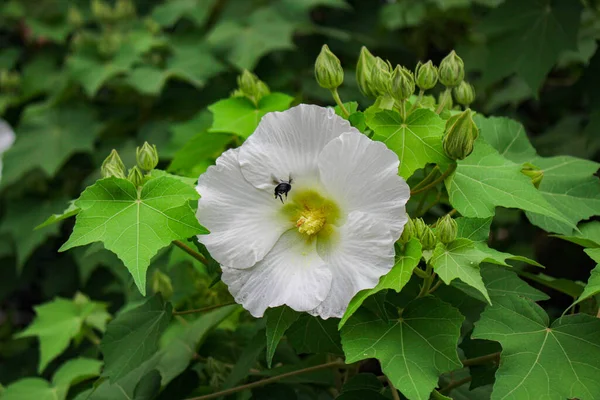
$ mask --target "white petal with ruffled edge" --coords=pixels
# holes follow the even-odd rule
[[[361,290],[375,287],[381,277],[390,271],[394,264],[394,239],[389,231],[381,228],[380,222],[364,213],[355,211],[350,214],[346,223],[338,229],[339,238],[331,243],[316,246],[320,255],[326,263],[333,276],[331,288],[327,297],[319,306],[308,312],[326,319],[331,317],[342,318],[352,297]]]
[[[373,141],[361,133],[352,132],[341,135],[326,145],[319,157],[318,162],[322,184],[329,191],[331,195],[346,212],[361,211],[389,227],[393,237],[397,240],[400,236],[404,226],[409,219],[404,207],[410,196],[410,189],[406,182],[398,174],[399,161],[397,155],[387,148],[383,143]]]
[[[262,317],[267,308],[277,307],[285,304],[297,311],[308,311],[313,309],[326,299],[332,284],[332,273],[316,252],[316,241],[307,242],[296,230],[290,230],[284,234],[267,255],[252,268],[243,270],[231,268],[223,268],[222,281],[227,284],[230,292],[237,302],[241,304],[255,317]]]
[[[290,223],[280,214],[281,204],[270,192],[257,189],[243,178],[237,157],[239,149],[225,151],[218,159],[215,166],[211,166],[198,180],[197,190],[201,196],[198,204],[197,217],[200,223],[211,232],[206,235],[198,235],[199,241],[205,245],[213,258],[225,267],[249,268],[262,259],[272,248],[283,232],[290,229]]]
[[[301,104],[286,111],[269,113],[263,117],[256,130],[246,141],[241,148],[239,155],[239,159],[244,177],[257,188],[274,190],[273,177],[277,180],[287,180],[291,177],[296,185],[302,185],[308,181],[313,181],[318,178],[318,170],[317,159],[324,147],[333,139],[345,132],[359,132],[354,128],[347,121],[335,114],[333,109],[311,105]]]
[[[11,126],[4,120],[0,119],[0,155],[11,147],[15,140],[15,134]]]

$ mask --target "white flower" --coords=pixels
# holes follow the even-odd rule
[[[325,318],[343,316],[350,300],[358,291],[376,286],[380,277],[388,272],[394,264],[394,243],[400,236],[408,218],[405,209],[410,190],[405,181],[398,175],[399,158],[382,143],[374,142],[328,108],[303,104],[286,111],[270,113],[264,116],[256,130],[240,148],[225,151],[199,179],[197,189],[201,196],[197,214],[199,221],[212,233],[197,237],[222,266],[222,279],[236,300],[256,317],[261,317],[267,308],[284,305]],[[291,179],[291,191],[281,199],[275,198],[275,186]]]
[[[1,179],[2,167],[2,154],[10,148],[14,142],[15,138],[14,132],[10,125],[4,120],[0,119],[0,177]]]

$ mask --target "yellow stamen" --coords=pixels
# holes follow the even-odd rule
[[[303,212],[301,216],[298,220],[296,224],[297,228],[300,233],[305,234],[309,236],[313,235],[319,232],[323,227],[327,221],[327,217],[323,209],[319,208],[320,209],[307,210]]]

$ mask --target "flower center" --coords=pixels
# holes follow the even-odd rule
[[[341,215],[339,209],[335,203],[325,198],[313,190],[298,190],[291,194],[290,199],[281,210],[292,223],[293,223],[300,233],[310,238],[318,234],[323,235],[332,229],[327,229],[328,225],[335,224],[339,219]]]

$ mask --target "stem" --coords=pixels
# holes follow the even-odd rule
[[[444,394],[449,392],[455,388],[459,387],[467,383],[471,382],[472,378],[471,376],[470,376],[457,381],[450,382],[450,384],[444,388],[440,389],[439,392],[440,394]]]
[[[432,293],[440,287],[443,283],[444,282],[440,279],[438,279],[438,280],[434,286],[428,291],[428,294],[430,294]]]
[[[435,200],[424,209],[416,215],[418,216],[416,217],[421,217],[424,215],[432,208],[436,205],[440,203],[442,193],[440,190],[437,195]],[[425,198],[426,196],[422,197]]]
[[[450,89],[448,88],[446,88],[443,94],[442,99],[439,104],[437,110],[436,108],[436,113],[439,114],[443,111],[445,104],[447,101],[448,95],[450,95]]]
[[[331,89],[331,93],[335,101],[340,108],[345,117],[348,118],[350,114],[343,104],[338,93],[337,88],[333,88],[335,89]]]
[[[197,309],[186,310],[182,311],[175,311],[175,310],[171,313],[174,315],[185,315],[195,313],[207,312],[208,311],[223,307],[236,304],[235,302],[227,302],[229,303],[225,303],[206,307]]]
[[[415,104],[414,102],[408,112],[410,116],[410,113],[419,105],[422,100],[425,91],[422,89],[420,89],[418,96],[415,102]]]
[[[400,400],[400,398],[397,390],[394,386],[390,379],[386,375],[387,382],[389,387],[391,391],[393,400]]]
[[[498,362],[500,357],[501,352],[498,352],[494,353],[469,359],[463,360],[462,363],[464,367],[468,367],[468,366],[484,364],[490,361],[494,361]]]
[[[432,272],[433,272],[433,268],[432,267],[428,262],[425,273],[428,275],[424,280],[423,285],[420,292],[417,297],[419,298],[427,295],[431,287],[431,285],[435,276]]]
[[[428,175],[420,182],[416,185],[415,186],[413,189],[414,190],[418,189],[424,185],[429,183],[432,180],[439,170],[439,167],[436,165]]]
[[[85,332],[85,337],[96,346],[99,346],[101,342],[101,339],[90,329]]]
[[[447,397],[441,394],[441,393],[434,389],[431,393],[430,395],[430,399],[437,400],[446,400],[447,398]]]
[[[413,273],[414,271],[416,275],[423,279],[425,279],[429,277],[429,275],[424,271],[421,268],[417,267],[413,269]]]
[[[410,196],[414,195],[430,189],[431,188],[435,187],[438,183],[442,182],[451,174],[456,170],[457,165],[458,164],[454,163],[450,165],[450,166],[443,174],[434,181],[431,183],[419,189],[411,191]]]
[[[335,361],[286,373],[251,383],[214,393],[197,397],[185,399],[188,400],[206,400],[218,398],[222,396],[225,396],[242,391],[264,386],[282,379],[306,373],[329,368],[341,368],[347,366],[343,362]]]
[[[198,261],[205,265],[206,266],[208,266],[208,260],[201,254],[195,251],[191,248],[181,241],[177,240],[176,240],[172,242],[172,243],[183,250]]]

